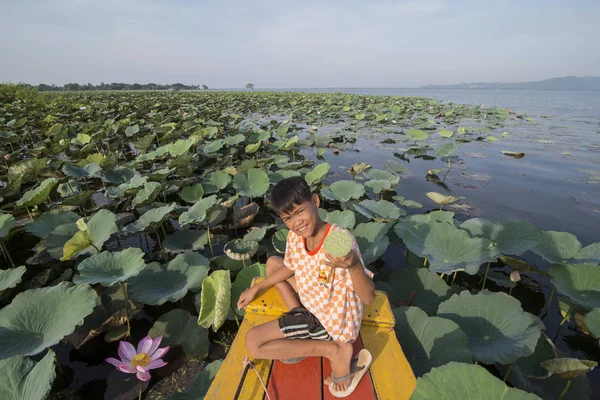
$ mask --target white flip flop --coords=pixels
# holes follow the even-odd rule
[[[351,365],[351,370],[350,374],[338,378],[334,377],[332,372],[330,376],[331,381],[329,385],[329,390],[332,395],[337,398],[341,398],[349,396],[356,388],[370,367],[373,360],[371,353],[367,349],[362,349],[358,354],[356,363]],[[333,386],[336,383],[347,380],[350,379],[348,387],[345,391],[336,391]]]

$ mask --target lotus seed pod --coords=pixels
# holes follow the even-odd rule
[[[352,240],[350,236],[344,232],[340,231],[335,231],[328,234],[323,244],[325,250],[334,257],[342,257],[347,255],[350,251],[352,247]]]

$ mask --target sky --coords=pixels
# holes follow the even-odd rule
[[[400,87],[469,82],[519,82],[563,76],[600,76],[600,0],[495,0],[360,0],[306,0],[292,1],[270,0],[97,0],[0,0],[0,82],[44,83],[61,85],[70,82],[97,84],[101,82],[204,84],[211,88],[240,88],[251,82],[258,88]]]

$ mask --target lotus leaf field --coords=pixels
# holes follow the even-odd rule
[[[529,220],[468,218],[452,206],[469,202],[444,189],[446,176],[454,168],[455,152],[486,135],[500,137],[506,123],[526,123],[526,118],[506,109],[475,107],[419,98],[310,93],[172,92],[39,94],[34,98],[15,98],[0,105],[0,266],[0,398],[138,398],[136,376],[115,371],[103,358],[116,356],[119,339],[136,343],[148,334],[172,348],[163,359],[170,364],[152,372],[152,380],[143,386],[145,398],[194,399],[203,397],[229,346],[244,312],[233,308],[242,291],[258,276],[264,276],[267,257],[285,252],[286,228],[269,209],[270,187],[284,178],[301,175],[321,198],[320,217],[352,231],[379,289],[387,292],[396,317],[396,335],[418,379],[413,398],[591,399],[589,372],[597,365],[584,354],[597,354],[600,334],[600,242],[583,246],[572,233],[538,230]],[[425,203],[416,202],[402,189],[409,163],[414,158],[443,160],[443,167],[427,171],[427,180],[433,182]],[[404,148],[391,152],[381,168],[372,167],[374,160],[362,157],[356,139],[379,140],[390,135]],[[562,329],[580,332],[592,350],[565,352],[554,344]],[[545,327],[546,315],[560,313],[563,319],[557,330]],[[192,364],[197,367],[190,379],[178,386],[176,377]],[[352,165],[339,165],[337,154],[352,157]],[[552,289],[542,294],[539,282],[551,280]],[[542,307],[530,307],[528,298],[541,298]],[[527,253],[539,260],[536,266],[528,261]]]

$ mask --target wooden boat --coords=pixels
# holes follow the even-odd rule
[[[416,379],[396,337],[394,329],[395,321],[387,296],[384,292],[377,291],[376,300],[365,306],[360,335],[354,344],[355,354],[364,347],[370,351],[374,359],[370,369],[353,393],[345,399],[364,400],[370,399],[383,400],[391,399],[396,400],[409,399],[416,385]],[[322,400],[335,399],[323,383],[324,377],[329,376],[331,371],[328,360],[320,357],[309,357],[296,364],[285,364],[276,360],[253,360],[256,368],[267,388],[271,400]],[[244,357],[249,356],[245,346],[245,336],[250,328],[276,319],[288,310],[274,287],[260,293],[247,307],[245,317],[229,352],[204,399],[235,400],[239,384],[244,374]],[[237,400],[259,400],[268,399],[255,371],[249,370],[245,376]],[[258,283],[263,278],[255,278],[252,285]]]

